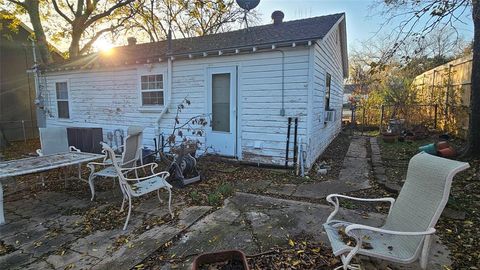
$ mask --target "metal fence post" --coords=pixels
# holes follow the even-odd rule
[[[366,110],[364,105],[362,108],[363,117],[362,115],[362,129],[361,133],[362,137],[364,133],[365,123],[366,125],[365,120],[365,114]]]
[[[24,140],[25,144],[27,140],[26,137],[25,122],[24,120],[21,120],[22,126],[22,128]]]
[[[384,106],[382,103],[381,108],[381,113],[380,117],[379,132],[381,133],[383,129],[383,125],[384,111]]]

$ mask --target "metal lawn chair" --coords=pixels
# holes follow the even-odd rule
[[[67,129],[64,127],[50,127],[46,128],[39,128],[40,141],[41,145],[41,149],[37,149],[36,151],[39,156],[43,156],[52,154],[65,153],[71,152],[72,151],[79,152],[81,151],[73,146],[69,146],[68,140]],[[78,178],[81,179],[81,163],[78,166]],[[42,172],[41,177],[42,181],[42,185],[44,185],[44,176]],[[66,184],[67,176],[65,172],[65,186]]]
[[[333,204],[335,209],[328,218],[324,226],[332,247],[335,256],[341,256],[342,266],[335,269],[359,269],[358,266],[350,265],[350,261],[357,254],[374,257],[389,261],[408,264],[420,259],[420,266],[426,270],[431,238],[435,231],[435,226],[448,200],[453,177],[459,172],[468,168],[470,164],[438,157],[423,152],[414,156],[409,162],[406,180],[396,200],[392,198],[364,199],[334,194],[328,196],[327,201]],[[380,202],[389,202],[391,205],[389,213],[383,226],[379,228],[357,224],[353,224],[345,221],[333,219],[339,210],[339,198],[361,201]],[[344,227],[344,233],[356,240],[356,246],[350,246],[344,243],[339,232],[340,227]],[[369,242],[365,247],[362,242]]]
[[[134,171],[136,176],[138,176],[137,170],[132,169],[137,166],[138,160],[143,165],[141,157],[143,133],[143,128],[135,126],[128,127],[127,136],[123,145],[119,147],[122,151],[121,156],[117,158],[118,165],[122,168],[129,168]],[[91,171],[90,175],[88,180],[92,195],[91,200],[93,201],[95,194],[94,180],[98,177],[113,178],[115,186],[115,180],[118,176],[118,175],[113,165],[113,160],[109,159],[107,153],[102,163],[96,162],[91,162],[87,164]]]
[[[102,142],[102,147],[108,156],[113,162],[113,166],[119,178],[120,186],[124,195],[120,211],[123,211],[125,203],[128,200],[129,205],[127,217],[123,229],[124,231],[128,224],[130,218],[132,205],[132,197],[138,197],[157,190],[157,195],[160,202],[162,201],[159,193],[160,189],[166,189],[169,193],[168,209],[173,219],[173,214],[171,210],[171,199],[172,195],[171,190],[172,186],[166,181],[170,174],[167,171],[155,172],[155,169],[159,166],[155,163],[151,163],[131,168],[123,168],[119,166],[119,162],[116,161],[116,157],[114,151],[106,144]],[[149,175],[142,177],[129,178],[128,175],[133,170],[135,170],[150,167]]]

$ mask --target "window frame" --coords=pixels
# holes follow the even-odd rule
[[[70,99],[71,101],[70,81],[69,78],[64,80],[55,80],[54,83],[55,102],[56,110],[56,117],[58,120],[65,121],[70,121],[72,118],[72,111],[71,104]],[[67,87],[67,95],[68,95],[67,99],[59,99],[57,92],[57,84],[60,83],[66,83]],[[66,101],[68,106],[68,118],[60,117],[59,113],[59,109],[58,102],[60,101]]]
[[[332,82],[330,73],[326,72],[325,79],[325,86],[324,107],[325,111],[330,111],[331,109],[330,103],[331,99],[331,82]],[[327,94],[328,92],[328,96]]]
[[[140,72],[137,74],[138,78],[138,89],[139,107],[140,111],[157,111],[162,110],[165,105],[166,101],[166,74],[167,73],[162,70],[153,70],[149,72]],[[161,89],[147,89],[143,90],[142,87],[142,77],[147,76],[154,76],[156,75],[161,75],[162,77],[162,84],[163,88]],[[162,92],[163,98],[163,104],[153,105],[143,104],[143,96],[142,94],[147,92]]]

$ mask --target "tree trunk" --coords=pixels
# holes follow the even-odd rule
[[[34,30],[36,42],[40,55],[42,63],[47,65],[52,63],[54,61],[48,48],[48,44],[43,27],[41,23],[39,11],[39,1],[35,0],[31,0],[29,1],[25,1],[25,8],[26,8],[30,18],[30,20]]]
[[[80,44],[81,36],[83,31],[78,31],[75,29],[73,29],[72,32],[72,38],[69,49],[69,58],[74,58],[80,55]]]
[[[480,0],[472,0],[472,14],[474,25],[474,31],[473,54],[471,77],[470,111],[468,135],[468,147],[467,154],[476,157],[480,156]]]

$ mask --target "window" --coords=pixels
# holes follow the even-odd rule
[[[156,75],[147,75],[141,76],[141,94],[142,106],[156,106],[164,104],[164,98],[163,91],[164,87],[163,76],[161,73]]]
[[[55,88],[56,88],[57,109],[58,118],[67,119],[69,119],[69,99],[68,86],[67,82],[56,82]]]
[[[330,110],[330,106],[331,90],[331,75],[328,73],[326,73],[325,94],[325,111]]]

